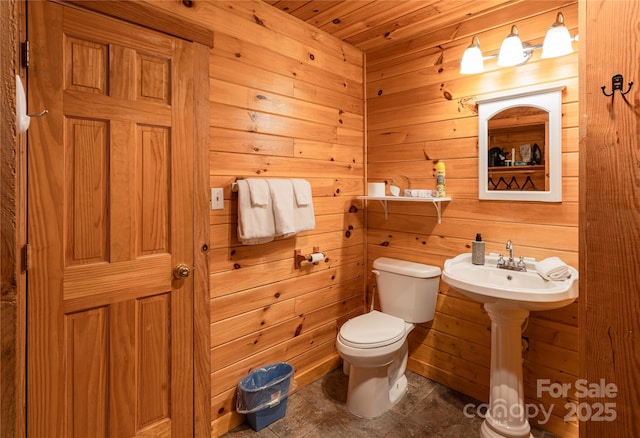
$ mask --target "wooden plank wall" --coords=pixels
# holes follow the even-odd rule
[[[510,68],[497,68],[494,61],[486,61],[484,74],[464,76],[459,74],[459,61],[472,36],[478,34],[484,55],[497,53],[502,40],[509,32],[511,24],[517,24],[523,41],[540,44],[558,12],[562,12],[572,35],[577,34],[578,6],[576,1],[566,2],[527,2],[509,6],[489,16],[476,16],[463,23],[367,53],[367,76],[368,182],[393,182],[403,187],[434,189],[435,185],[435,162],[444,160],[446,167],[446,190],[452,201],[443,206],[442,224],[437,224],[434,207],[429,204],[389,202],[388,221],[377,202],[369,202],[367,213],[367,269],[378,256],[393,257],[442,266],[446,259],[469,250],[476,232],[482,233],[488,252],[502,252],[507,239],[514,241],[515,254],[543,258],[556,254],[574,267],[578,265],[578,45],[574,44],[575,54],[541,61],[539,49],[526,65]],[[477,115],[474,99],[490,93],[561,80],[567,86],[563,96],[563,203],[478,201]],[[483,401],[488,401],[490,350],[490,321],[480,304],[468,300],[441,282],[436,316],[433,322],[417,327],[410,336],[410,369]],[[536,379],[575,384],[578,372],[577,302],[561,310],[532,313],[524,334],[528,339],[528,350],[523,354],[526,403],[552,409],[551,419],[541,426],[564,437],[577,435],[577,423],[562,421],[566,414],[565,403],[576,401],[571,395],[567,399],[536,398]]]
[[[580,426],[580,436],[584,438],[605,436],[640,437],[640,317],[640,207],[638,152],[640,148],[639,88],[638,77],[640,62],[637,44],[628,44],[640,37],[640,3],[634,0],[610,2],[602,0],[580,2],[581,29],[589,30],[581,35],[582,50],[580,59],[581,103],[581,153],[580,220],[581,232],[580,283],[581,289],[580,312],[580,377],[603,387],[614,387],[616,391],[603,392],[581,399],[585,406],[607,406],[610,414],[594,422],[595,414],[584,413]],[[606,85],[605,91],[611,94],[611,78],[615,73],[624,75],[622,91],[630,94],[605,97],[598,88]],[[624,38],[609,38],[612,29]],[[632,81],[635,85],[629,90],[628,83]]]
[[[214,436],[222,434],[243,420],[234,410],[236,387],[239,380],[251,370],[262,365],[287,360],[295,366],[298,389],[337,366],[340,360],[334,345],[338,326],[348,318],[363,312],[364,298],[364,215],[361,202],[355,197],[364,193],[364,57],[362,52],[260,1],[194,2],[191,10],[172,5],[164,6],[214,31],[214,46],[209,55],[210,105],[209,147],[210,187],[224,188],[224,209],[210,213],[209,269],[210,273],[211,402],[212,431]],[[237,239],[237,194],[231,192],[231,182],[248,177],[304,178],[311,182],[317,229],[265,244],[244,247]],[[299,248],[303,254],[312,253],[317,246],[326,256],[318,265],[303,264],[302,269],[294,270],[294,251]]]

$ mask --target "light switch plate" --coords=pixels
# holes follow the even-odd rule
[[[214,210],[220,210],[224,209],[224,196],[223,189],[221,188],[211,188],[211,209]]]

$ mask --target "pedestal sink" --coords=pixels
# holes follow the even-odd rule
[[[481,428],[481,438],[526,438],[532,436],[525,409],[522,372],[521,333],[522,326],[531,311],[550,310],[565,306],[573,302],[578,296],[578,272],[569,266],[569,278],[559,281],[552,281],[542,278],[536,270],[536,261],[532,259],[525,259],[527,272],[523,272],[497,268],[498,256],[491,254],[485,258],[485,265],[472,265],[471,254],[462,254],[445,262],[442,279],[454,289],[474,300],[483,303],[492,322],[491,331],[491,360],[490,407]]]

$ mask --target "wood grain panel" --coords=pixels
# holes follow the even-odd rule
[[[523,334],[525,337],[535,333],[536,339],[545,343],[551,345],[567,350],[574,351],[578,351],[578,327],[560,323],[531,316],[529,319],[528,324]]]
[[[133,262],[102,264],[95,264],[83,266],[76,266],[68,268],[65,273],[65,288],[64,299],[70,301],[87,299],[102,294],[116,293],[126,285],[126,289],[133,289],[137,287],[159,291],[168,289],[171,281],[171,259],[169,254],[160,254],[139,259]],[[150,273],[155,280],[140,279],[136,272],[141,269]]]
[[[66,112],[78,117],[90,118],[94,118],[96,113],[108,115],[110,120],[117,120],[127,122],[135,120],[143,124],[166,126],[171,126],[171,111],[168,106],[144,101],[137,102],[126,99],[112,98],[99,95],[87,95],[73,90],[65,91],[64,107]]]
[[[228,366],[236,362],[280,343],[285,339],[291,339],[296,338],[295,346],[289,347],[288,352],[303,353],[309,346],[330,341],[335,339],[337,328],[335,322],[331,322],[318,328],[302,332],[300,322],[296,320],[290,320],[280,324],[239,338],[218,347],[212,348],[211,353],[212,372]]]
[[[138,393],[136,420],[138,431],[152,424],[168,419],[170,411],[170,400],[171,382],[170,373],[171,367],[170,344],[170,298],[168,294],[163,294],[152,297],[141,299],[137,305],[137,318],[138,324],[137,342],[139,346],[136,362],[138,367],[137,379]]]
[[[467,138],[435,140],[436,141],[424,141],[413,143],[409,142],[381,145],[379,148],[372,145],[368,148],[368,157],[373,162],[394,162],[403,161],[410,162],[423,160],[428,161],[436,159],[447,159],[468,158],[471,156],[477,156],[477,152],[470,156],[472,150],[477,147],[478,140],[477,137],[467,137]]]
[[[231,271],[225,271],[211,275],[210,280],[216,286],[210,290],[212,297],[219,296],[244,290],[266,283],[275,282],[297,277],[303,278],[310,273],[329,269],[333,266],[338,266],[344,263],[352,262],[361,263],[361,248],[357,246],[350,246],[342,249],[327,252],[326,260],[314,265],[308,264],[300,269],[296,269],[293,262],[293,253],[290,260],[278,260],[257,265],[249,266]]]
[[[133,86],[127,78],[136,77],[140,74],[137,61],[140,55],[137,50],[127,47],[112,44],[109,48],[110,59],[121,61],[121,63],[114,63],[115,72],[109,76],[109,95],[114,98],[129,100],[136,100],[138,88],[137,84]]]
[[[230,52],[215,50],[210,59],[210,66],[213,76],[227,82],[240,84],[293,97],[308,102],[312,102],[338,108],[360,115],[364,114],[363,97],[364,93],[361,84],[350,81],[346,78],[309,67],[302,67],[296,62],[284,54],[268,53],[268,57],[264,56],[264,51],[258,48],[258,52],[262,54],[255,62],[245,62],[246,50]],[[243,67],[238,71],[238,62]]]
[[[412,89],[406,89],[409,78],[397,77],[392,85],[398,84],[403,87],[404,91],[391,92],[379,87],[375,87],[375,92],[370,91],[367,107],[370,112],[375,113],[403,107],[420,105],[440,101],[444,99],[464,102],[468,97],[479,97],[484,94],[495,92],[496,88],[495,84],[503,81],[511,86],[506,85],[504,89],[522,87],[536,83],[563,81],[573,78],[577,75],[577,54],[575,53],[564,58],[555,58],[523,65],[516,71],[502,69],[493,71],[488,71],[478,77],[476,81],[471,81],[459,75],[448,81],[443,81],[438,72],[440,65],[432,67],[432,82],[436,81],[437,87],[426,85]],[[452,61],[447,71],[456,72],[460,69],[458,61]],[[547,77],[549,69],[554,70],[554,76]],[[544,80],[540,82],[540,76],[543,76]]]
[[[455,2],[440,1],[436,2],[398,2],[390,4],[383,1],[358,2],[348,6],[339,2],[321,1],[279,1],[271,0],[267,2],[302,20],[320,27],[333,35],[339,36],[348,42],[362,49],[374,52],[381,51],[388,56],[390,52],[382,50],[386,47],[394,48],[404,40],[419,40],[420,36],[429,30],[460,26],[471,17],[494,16],[499,14],[505,3],[511,4],[515,2],[466,2],[465,7]],[[406,51],[412,47],[409,45],[390,51],[394,53]],[[453,34],[452,30],[448,29],[448,34]]]
[[[580,141],[581,155],[580,224],[583,230],[580,243],[580,288],[584,298],[580,302],[580,357],[579,377],[591,382],[605,381],[616,385],[619,390],[615,398],[603,396],[588,399],[597,403],[615,403],[617,416],[615,422],[580,421],[580,437],[612,434],[632,436],[640,434],[638,420],[640,401],[638,358],[638,341],[640,298],[637,287],[640,282],[639,260],[640,212],[638,208],[638,151],[640,147],[638,135],[638,89],[634,88],[622,99],[606,98],[606,105],[600,96],[592,93],[589,84],[607,84],[613,71],[624,73],[625,88],[630,74],[638,70],[638,47],[619,40],[606,45],[600,43],[606,34],[614,29],[632,40],[639,37],[637,24],[640,11],[635,1],[605,2],[580,2],[581,28],[587,28],[588,39],[581,44],[586,54],[580,61],[581,101]],[[624,188],[612,194],[599,181],[608,174],[614,187]],[[589,67],[588,58],[610,56],[611,62]],[[597,212],[609,211],[605,216]]]
[[[268,49],[272,47],[287,51],[291,56],[305,64],[314,65],[327,71],[331,71],[353,80],[361,81],[363,60],[361,51],[336,39],[309,27],[300,26],[289,17],[260,2],[244,3],[230,2],[219,2],[227,9],[229,5],[233,5],[235,15],[225,16],[219,11],[214,22],[215,26],[225,33],[245,40],[248,39]],[[291,25],[283,26],[284,22]],[[251,27],[246,25],[252,23]]]
[[[85,120],[68,118],[64,127],[68,140],[65,153],[67,171],[65,185],[68,198],[74,200],[67,212],[67,221],[66,266],[107,261],[109,256],[107,241],[107,177],[109,170],[109,126],[105,121]]]
[[[66,50],[70,58],[67,64],[65,80],[65,89],[72,89],[87,93],[101,94],[106,95],[109,91],[108,87],[109,75],[109,49],[106,44],[99,44],[88,41],[70,37],[65,42]]]
[[[231,176],[250,175],[254,177],[287,177],[293,175],[304,175],[310,177],[320,177],[353,178],[362,177],[364,170],[363,163],[343,163],[326,161],[299,159],[291,159],[258,155],[248,156],[237,154],[228,154],[220,152],[211,152],[209,158],[211,167],[221,168],[220,163],[225,163],[224,169],[219,172]]]
[[[424,346],[447,353],[486,368],[486,364],[490,359],[490,348],[485,346],[466,341],[462,338],[445,333],[423,328],[422,333],[418,332],[421,336],[415,335],[409,341],[410,353],[414,349],[422,348]]]
[[[211,346],[214,347],[239,337],[255,331],[265,326],[269,326],[280,323],[291,317],[295,317],[294,308],[294,304],[291,300],[282,302],[243,314],[211,324]]]
[[[325,10],[319,11],[317,9],[313,15],[313,24],[322,30],[329,31],[327,28],[334,30],[333,35],[341,39],[342,37],[339,32],[335,32],[334,27],[341,27],[340,25],[346,20],[348,23],[348,17],[352,15],[357,14],[360,9],[365,8],[374,16],[380,13],[383,9],[380,5],[372,1],[363,1],[359,2],[350,2],[340,7],[335,7],[336,5],[330,7],[326,7]],[[276,7],[283,9],[283,5],[276,3]],[[296,11],[296,16],[300,17]],[[312,3],[309,7],[313,7]]]
[[[142,126],[138,128],[137,138],[140,150],[139,155],[139,168],[141,197],[139,208],[139,246],[141,255],[146,255],[168,251],[169,243],[170,198],[168,192],[170,185],[171,164],[170,157],[170,131],[166,128]]]
[[[351,145],[331,143],[330,144],[306,140],[295,140],[294,145],[294,156],[302,158],[311,158],[315,159],[342,162],[350,162],[355,163],[362,162],[363,158],[363,149],[361,145]],[[359,125],[362,126],[362,120]]]
[[[471,234],[475,234],[477,229],[487,230],[486,234],[490,242],[496,242],[496,249],[501,242],[504,248],[504,242],[510,239],[523,245],[543,247],[547,239],[553,242],[548,248],[566,251],[571,251],[577,245],[578,233],[576,228],[540,225],[540,226],[521,224],[504,221],[509,224],[509,229],[495,229],[495,223],[492,228],[484,226],[481,222],[474,219],[460,219],[453,217],[449,218],[440,225],[435,225],[435,218],[426,219],[419,216],[412,216],[408,217],[389,215],[389,219],[385,219],[383,214],[370,214],[370,227],[402,232],[407,229],[411,229],[418,233],[431,234],[430,230],[436,228],[438,234],[429,236],[434,241],[444,235],[461,239],[470,239],[469,229],[475,230]],[[539,232],[531,232],[537,228]],[[518,253],[518,245],[514,247]],[[442,255],[451,255],[447,252]],[[543,230],[545,234],[540,234]]]
[[[66,436],[79,438],[88,436],[103,437],[108,437],[108,414],[109,394],[107,389],[108,385],[108,358],[109,352],[107,340],[109,327],[108,312],[107,308],[102,307],[65,316],[66,356],[67,369],[66,382]]]
[[[135,347],[140,328],[135,324],[131,324],[130,321],[135,321],[137,309],[137,301],[111,303],[109,310],[109,323],[110,327],[109,340],[109,348],[111,352],[109,359],[109,366],[113,377],[109,381],[111,397],[109,397],[109,429],[116,436],[134,436],[136,432],[137,394],[131,389],[136,387],[138,368],[129,364],[136,363],[136,352]]]
[[[223,128],[209,127],[209,144],[212,149],[217,151],[252,154],[259,154],[290,157],[294,157],[294,139],[290,137],[277,136]],[[220,185],[228,185],[226,184],[217,184]]]
[[[99,28],[95,23],[104,23],[106,19],[113,23],[117,22],[104,15],[91,14],[92,19],[87,19],[87,12],[81,9],[66,7],[64,14],[67,19],[64,24],[65,33],[78,37],[83,35],[83,39],[99,43],[112,44],[127,46],[149,53],[161,54],[169,57],[173,48],[173,39],[166,34],[158,33],[143,27],[138,27],[135,34],[124,32],[114,36],[111,31],[114,28]]]
[[[348,313],[362,308],[362,296],[358,294],[305,314],[296,312],[295,301],[286,301],[249,312],[211,324],[212,347],[231,341],[237,337],[241,337],[284,322],[293,318],[295,327],[293,335],[311,327],[316,327],[322,324],[322,321],[330,317],[335,320],[340,316],[339,312]]]
[[[294,121],[291,118],[257,111],[253,111],[221,104],[212,104],[210,111],[212,125],[232,129],[238,129],[251,132],[257,132],[267,134],[285,136],[285,135],[314,140],[320,140],[326,142],[337,142],[338,138],[337,127],[299,120]]]
[[[210,83],[211,91],[211,101],[223,104],[234,105],[253,110],[282,115],[298,114],[298,117],[311,121],[332,126],[342,126],[349,129],[361,129],[363,125],[363,119],[361,115],[351,114],[342,109],[337,109],[318,104],[301,101],[295,98],[268,93],[261,90],[248,88],[228,83],[224,81],[212,79]]]
[[[271,242],[260,248],[239,245],[214,251],[210,260],[210,273],[227,270],[240,269],[244,267],[260,264],[270,260],[283,259],[291,260],[295,250],[299,249],[305,253],[313,252],[314,242],[318,240],[323,240],[322,251],[334,266],[340,257],[344,263],[344,254],[333,251],[347,246],[362,245],[364,235],[364,231],[346,227],[350,232],[347,238],[344,232],[333,232],[320,235],[314,233],[296,237],[295,241],[284,239]],[[270,251],[269,255],[265,255],[264,248]]]
[[[368,142],[372,147],[391,144],[420,142],[424,141],[443,140],[454,138],[477,137],[477,118],[464,118],[462,119],[445,120],[435,122],[425,125],[400,126],[392,129],[376,129],[369,126],[368,133]]]
[[[434,366],[428,363],[417,360],[410,356],[408,360],[408,369],[433,380],[440,382],[448,387],[472,397],[479,401],[488,402],[488,394],[489,390],[487,381],[487,386],[477,383],[470,382],[454,373],[448,371]]]
[[[427,363],[433,366],[447,371],[453,374],[460,379],[464,379],[470,383],[476,385],[480,385],[488,387],[490,378],[489,368],[480,366],[476,363],[472,363],[441,350],[422,345],[419,349],[413,349],[411,352],[412,359],[418,361]]]
[[[330,341],[317,345],[312,348],[308,349],[302,354],[297,355],[293,357],[289,357],[288,361],[293,365],[295,369],[310,370],[325,363],[339,357],[339,356],[335,349],[335,338]],[[337,363],[334,360],[333,363]]]
[[[324,287],[340,288],[341,283],[351,280],[362,282],[363,271],[361,263],[354,263],[336,268],[310,273],[305,277],[305,281],[301,282],[296,277],[276,283],[266,284],[245,291],[213,298],[210,305],[211,321],[214,322],[255,309],[272,305],[303,294],[320,290]]]
[[[161,58],[157,56],[152,56],[139,52],[136,61],[137,73],[139,80],[139,86],[137,94],[137,98],[141,100],[146,100],[159,103],[169,104],[171,96],[170,93],[170,60],[167,58]]]
[[[169,14],[156,7],[155,2],[145,2],[132,3],[122,2],[103,3],[94,1],[78,0],[60,0],[66,3],[72,4],[108,15],[131,23],[136,24],[187,40],[201,43],[210,47],[213,45],[213,32],[203,26],[198,25],[192,21],[183,19],[173,14]]]
[[[137,205],[139,199],[123,194],[134,193],[139,187],[138,181],[140,173],[140,150],[136,123],[129,121],[111,121],[110,126],[109,177],[110,186],[109,195],[109,211],[118,213],[109,215],[109,260],[114,263],[131,260],[139,256],[140,248],[137,235],[140,225],[140,220],[137,213],[140,209]],[[132,87],[121,85],[119,90],[122,95],[133,96],[129,93]]]

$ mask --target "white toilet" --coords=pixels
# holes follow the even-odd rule
[[[373,265],[377,280],[377,289],[382,313],[375,310],[347,321],[341,328],[336,341],[336,347],[345,363],[344,369],[349,375],[347,406],[352,413],[360,417],[373,418],[380,416],[400,400],[407,391],[407,380],[405,374],[408,355],[407,336],[414,327],[414,323],[430,322],[434,317],[441,271],[438,267],[383,257],[375,260]]]

